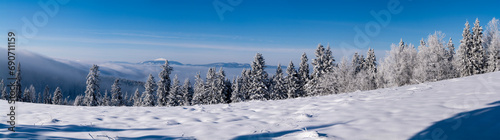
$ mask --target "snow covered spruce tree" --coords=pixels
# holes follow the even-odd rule
[[[242,78],[238,76],[233,82],[232,84],[231,101],[232,103],[241,102],[245,101],[245,96],[243,92],[242,91],[243,86],[242,82]]]
[[[133,106],[142,106],[142,100],[141,96],[142,97],[140,93],[138,88],[137,87],[134,93],[133,97],[131,97],[133,101]]]
[[[376,88],[375,76],[371,77],[371,72],[370,74],[366,66],[364,65],[363,69],[358,73],[355,81],[359,83],[355,89],[357,90],[361,90],[361,91],[374,89],[375,86]],[[365,59],[366,61],[366,58]]]
[[[336,67],[335,60],[334,58],[329,44],[328,45],[325,51],[323,64],[325,69],[324,68],[324,73],[332,72],[335,68]]]
[[[310,78],[309,73],[309,68],[308,59],[306,53],[303,53],[301,57],[301,62],[298,71],[299,79],[298,83],[299,83],[298,95],[301,96],[306,96],[305,85]]]
[[[154,77],[150,74],[147,81],[144,86],[145,88],[145,90],[142,95],[142,105],[145,106],[155,106],[156,104],[156,98],[154,94],[156,86],[155,82],[154,81]]]
[[[320,94],[318,90],[318,79],[325,74],[334,70],[335,64],[334,65],[335,60],[332,55],[332,53],[329,46],[328,46],[326,50],[323,46],[324,45],[319,44],[316,50],[315,54],[316,58],[312,60],[313,70],[312,74],[311,75],[311,79],[307,82],[305,86],[305,90],[309,96],[317,95]]]
[[[243,70],[242,73],[242,80],[241,84],[242,84],[241,92],[243,93],[245,101],[246,100],[250,100],[250,95],[251,95],[250,91],[252,82],[251,83],[252,78],[251,77],[252,73],[253,73],[251,69],[246,69],[248,70]]]
[[[447,45],[447,49],[446,57],[448,62],[447,63],[449,69],[446,71],[448,71],[448,75],[447,78],[454,78],[458,77],[458,72],[454,64],[456,59],[455,56],[456,54],[454,45],[452,41],[452,38],[450,38]]]
[[[124,106],[132,106],[133,104],[133,98],[132,100],[133,96],[132,98],[133,95],[128,94],[128,92],[124,92],[126,93],[123,95],[123,98]]]
[[[99,83],[100,81],[99,76],[99,72],[98,68],[100,68],[96,65],[93,65],[90,69],[89,73],[86,78],[87,79],[86,84],[87,84],[85,92],[85,96],[84,103],[86,106],[97,106],[100,104],[99,101],[100,90]]]
[[[471,33],[470,26],[468,22],[466,22],[465,27],[463,31],[461,43],[459,49],[457,53],[457,58],[454,63],[456,68],[460,71],[460,75],[461,77],[484,73],[487,66],[485,61],[488,60],[484,56],[486,52],[484,51],[483,42],[483,37],[482,28],[479,24],[479,20],[477,18]]]
[[[233,82],[231,97],[231,101],[234,102],[242,102],[248,100],[249,100],[250,93],[249,92],[251,82],[250,81],[251,70],[243,69],[241,73],[241,77],[237,77],[235,81],[236,82]]]
[[[67,97],[63,100],[63,105],[70,105],[69,100],[69,96],[65,96]]]
[[[268,88],[269,83],[268,76],[267,72],[264,70],[266,66],[265,65],[265,61],[262,55],[263,54],[257,53],[253,62],[251,66],[252,68],[250,78],[250,84],[248,92],[249,94],[250,92],[249,99],[254,100],[266,100],[269,96],[269,92]]]
[[[43,103],[47,104],[51,104],[52,103],[51,98],[51,94],[49,90],[49,86],[47,85],[46,84],[43,94]]]
[[[298,75],[296,70],[292,61],[291,60],[287,68],[287,75],[285,79],[285,86],[286,90],[287,98],[293,98],[300,97],[298,94],[298,90],[300,89],[299,80],[299,75]]]
[[[23,102],[32,102],[32,95],[31,97],[32,94],[30,90],[26,87],[23,93]]]
[[[205,89],[207,93],[207,98],[208,104],[229,103],[229,97],[227,96],[230,96],[228,92],[230,92],[227,85],[224,70],[221,68],[218,73],[215,73],[215,68],[209,68],[208,72],[207,73],[207,77]]]
[[[460,74],[460,78],[461,77],[469,76],[474,74],[474,68],[472,65],[472,49],[473,45],[472,40],[472,35],[470,31],[470,26],[468,20],[465,24],[465,27],[462,34],[463,39],[462,37],[461,43],[457,52],[457,59],[455,59],[455,66],[458,70]]]
[[[207,99],[206,93],[204,81],[201,77],[199,71],[195,77],[194,92],[192,103],[194,105],[198,105],[205,104],[206,102],[206,97]]]
[[[364,69],[364,58],[361,54],[360,56],[356,51],[354,55],[355,56],[353,56],[351,64],[353,69],[353,77],[355,77],[355,75],[356,75]]]
[[[4,82],[3,78],[0,82],[0,90],[1,96],[0,98],[5,100],[9,100],[9,96],[10,96],[7,92],[7,90],[4,83]]]
[[[167,97],[167,105],[170,106],[179,106],[183,104],[184,103],[183,98],[182,92],[181,90],[180,81],[178,79],[177,75],[175,75],[173,81],[172,85],[171,85],[169,93]]]
[[[227,78],[226,77],[223,71],[222,72],[223,76],[224,75],[222,79],[223,79],[224,88],[224,92],[223,90],[225,101],[223,102],[227,103],[231,103],[232,101],[231,99],[232,89],[233,91],[232,86],[232,82]],[[222,70],[222,69],[223,68],[219,69]]]
[[[482,34],[483,29],[482,28],[479,24],[479,20],[477,18],[472,29],[472,50],[471,48],[472,57],[471,55],[473,70],[473,74],[479,74],[484,73],[485,65],[485,61],[483,43],[483,32]]]
[[[116,79],[111,87],[111,100],[110,105],[113,106],[122,106],[126,103],[121,90],[120,83],[119,79]]]
[[[84,97],[80,95],[78,95],[78,97],[77,95],[73,104],[75,106],[81,106],[85,104],[83,104],[84,98]]]
[[[168,60],[165,60],[165,64],[163,65],[162,66],[162,70],[158,75],[160,79],[159,80],[157,84],[158,85],[157,96],[157,100],[158,106],[163,106],[167,105],[168,100],[167,97],[169,93],[171,84],[170,76],[169,76],[173,70],[174,69],[170,66],[169,65]]]
[[[125,95],[126,96],[128,101],[127,102],[127,106],[134,106],[135,102],[134,100],[135,92],[136,91],[133,92],[130,94],[129,95],[127,91]],[[136,90],[138,89],[137,87]],[[140,96],[139,97],[140,99]]]
[[[368,82],[366,70],[364,65],[365,63],[365,59],[363,55],[359,55],[356,51],[351,61],[351,71],[349,75],[349,78],[350,76],[352,80],[348,80],[351,81],[346,85],[343,86],[348,86],[347,91],[350,92],[358,90],[364,90],[365,87],[364,87],[367,82]]]
[[[53,95],[54,95],[52,99],[52,104],[59,105],[61,105],[63,102],[63,96],[60,88],[58,87],[57,87]]]
[[[30,87],[26,87],[24,90],[23,95],[23,102],[29,102],[33,103],[36,102],[36,93],[35,89],[33,85],[30,85]]]
[[[245,68],[242,72],[242,78],[241,76],[242,80],[241,82],[242,86],[241,91],[242,92],[244,96],[244,100],[250,100],[250,95],[251,95],[250,91],[252,82],[251,83],[252,77],[251,79],[252,71],[251,69],[246,69],[245,71]]]
[[[231,103],[230,98],[232,90],[231,88],[231,84],[227,78],[225,72],[221,66],[217,74],[216,83],[215,83],[217,91],[215,92],[217,93],[215,97],[216,97],[217,102],[222,103]]]
[[[216,99],[218,87],[216,85],[217,76],[215,68],[209,68],[206,76],[206,80],[205,87],[204,86],[206,93],[206,98],[204,102],[204,104],[217,104],[217,100]]]
[[[31,96],[30,102],[35,103],[37,102],[37,96],[35,88],[33,85],[30,85],[28,89],[30,93],[30,98]]]
[[[100,106],[110,106],[111,105],[109,97],[107,90],[105,90],[105,93],[103,98],[102,98]]]
[[[313,71],[310,77],[311,79],[306,83],[305,88],[306,91],[309,96],[315,95],[317,94],[315,90],[317,89],[318,81],[321,75],[322,76],[325,72],[326,74],[324,66],[323,68],[324,58],[325,50],[323,46],[324,45],[318,44],[318,46],[315,52],[315,56],[316,58],[312,60],[313,70]]]
[[[357,88],[357,85],[353,84],[353,82],[358,82],[353,77],[354,70],[352,65],[348,63],[348,59],[347,57],[343,57],[338,65],[338,66],[333,67],[335,68],[330,72],[326,73],[318,79],[317,84],[317,89],[316,89],[319,94],[317,95],[322,95],[335,94],[348,92],[353,91]]]
[[[18,87],[16,88],[14,88],[14,92],[12,93],[16,93],[16,101],[23,101],[22,93],[22,89],[21,80],[22,80],[21,73],[21,65],[19,62],[17,68],[15,75],[16,80],[14,82],[14,86]]]
[[[4,80],[2,78],[0,81],[0,94],[2,94],[0,98],[1,99],[7,100],[5,99],[8,99],[4,97],[6,96],[3,95],[3,90],[5,86],[4,84]]]
[[[182,87],[181,94],[182,92],[183,100],[183,104],[181,105],[187,106],[191,105],[191,104],[193,97],[194,91],[189,79],[187,78],[186,78]]]
[[[500,69],[500,37],[499,20],[495,18],[493,18],[488,24],[488,26],[484,43],[484,45],[486,49],[486,53],[487,59],[486,57],[487,62],[486,67],[487,65],[486,71],[489,72],[499,71]]]
[[[363,64],[366,71],[367,81],[363,83],[365,88],[363,89],[368,90],[372,90],[377,88],[376,78],[377,70],[377,62],[374,50],[370,48],[367,53],[367,57],[365,59],[364,64]]]
[[[1,95],[5,100],[9,100],[10,95],[9,94],[7,91],[6,87],[4,87],[1,93]]]
[[[43,103],[43,97],[40,91],[39,93],[38,91],[36,103]]]
[[[283,72],[281,66],[281,64],[278,64],[276,71],[276,73],[273,77],[271,81],[270,95],[270,99],[273,100],[277,100],[289,98],[288,97],[286,93],[287,93],[286,86],[286,82],[284,78]]]

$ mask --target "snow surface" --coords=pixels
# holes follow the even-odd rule
[[[255,101],[231,104],[174,107],[84,107],[48,105],[27,103],[16,103],[17,124],[15,133],[8,132],[6,123],[7,119],[6,115],[0,118],[0,138],[25,138],[106,139],[110,138],[129,139],[207,139],[211,140],[232,139],[352,139],[360,140],[369,139],[382,139],[387,140],[398,139],[500,139],[500,72],[430,83],[343,94],[274,101]],[[8,104],[3,99],[0,104],[2,114],[8,114]]]

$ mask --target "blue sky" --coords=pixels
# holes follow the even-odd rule
[[[369,47],[375,48],[378,58],[382,58],[392,43],[398,43],[401,37],[406,42],[418,45],[419,40],[436,31],[441,31],[454,40],[454,45],[458,47],[465,21],[473,22],[478,17],[483,27],[494,17],[500,18],[499,0],[483,1],[418,0],[340,0],[336,1],[320,0],[300,1],[296,0],[284,1],[254,0],[170,0],[166,1],[142,0],[109,1],[95,0],[73,0],[64,4],[58,3],[58,11],[51,15],[44,10],[37,0],[24,1],[10,0],[2,0],[0,4],[2,22],[0,22],[0,32],[14,31],[26,41],[20,47],[49,57],[85,61],[120,61],[137,62],[161,57],[186,63],[197,64],[215,62],[235,62],[250,63],[257,52],[263,53],[268,64],[274,65],[278,63],[287,64],[291,60],[298,62],[302,53],[306,52],[311,60],[314,56],[313,52],[318,43],[330,45],[334,51],[334,55],[339,61],[342,56],[351,56],[353,51],[359,51],[364,54]],[[391,20],[383,27],[370,12],[390,11],[388,5],[395,5],[400,11],[396,13],[390,13]],[[356,28],[365,33],[365,25],[379,25],[364,45],[355,45],[354,40],[358,34]],[[26,25],[23,18],[40,26],[35,26],[37,32],[22,33]],[[233,9],[218,14],[213,3],[218,3],[222,8]],[[5,49],[7,43],[3,40],[0,46]],[[49,0],[40,0],[40,2],[53,2]],[[48,9],[55,9],[52,5]],[[43,14],[47,15],[44,21]]]

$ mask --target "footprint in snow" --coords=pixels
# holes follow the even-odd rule
[[[309,120],[314,117],[312,114],[302,113],[304,114],[298,114],[300,115],[296,117],[296,119],[302,121]]]
[[[51,122],[54,123],[60,122],[60,120],[56,119],[52,119]]]
[[[180,125],[180,123],[174,120],[169,120],[165,123],[168,125]]]
[[[133,118],[126,118],[125,120],[133,121],[137,121]]]

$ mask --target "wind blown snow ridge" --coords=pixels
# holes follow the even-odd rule
[[[14,133],[8,132],[6,124],[0,124],[0,138],[65,139],[105,139],[109,138],[124,139],[269,139],[356,139],[360,140],[369,139],[430,139],[434,138],[459,139],[500,139],[498,133],[500,129],[500,92],[500,72],[490,73],[436,82],[359,92],[322,96],[273,101],[254,101],[230,104],[204,105],[169,107],[116,107],[102,106],[96,107],[37,104],[18,102],[16,106],[18,118],[18,132]],[[0,106],[7,106],[7,102],[1,99]],[[7,117],[1,117],[1,122],[7,122]]]

